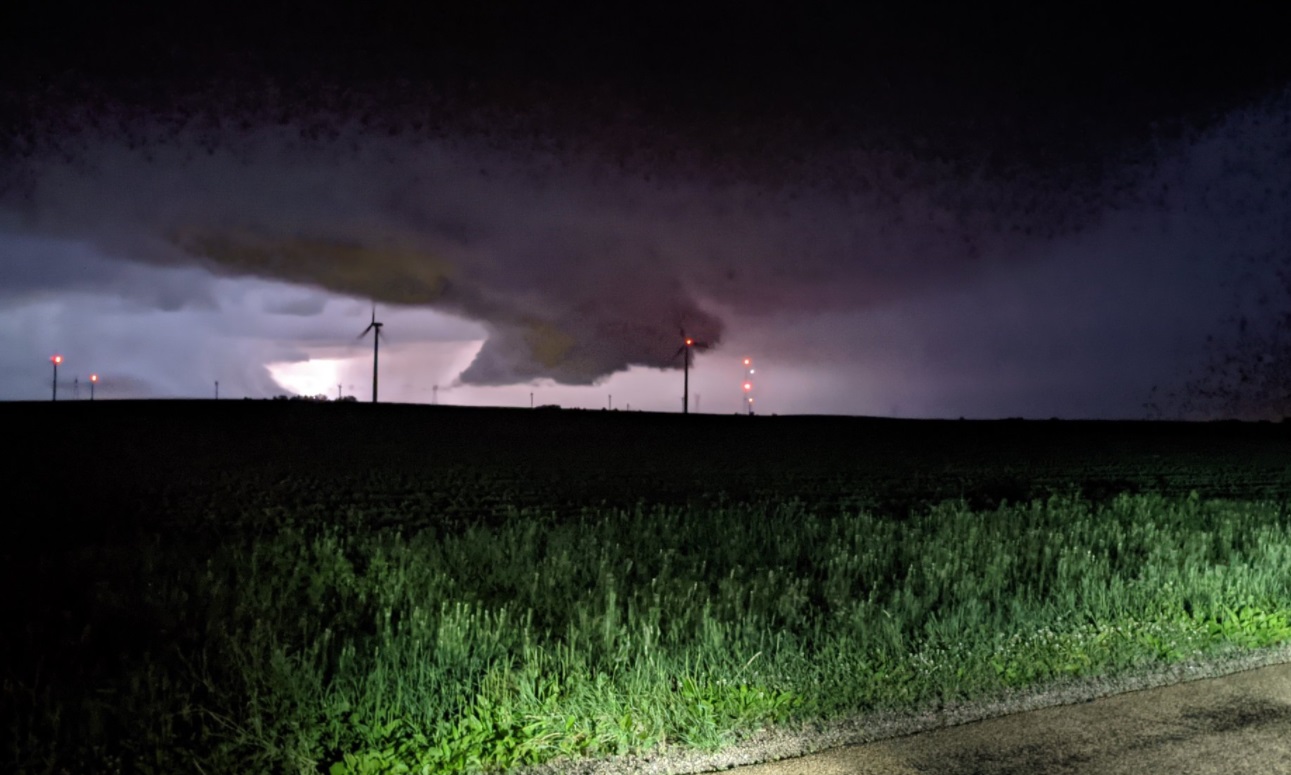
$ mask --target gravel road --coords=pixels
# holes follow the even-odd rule
[[[994,702],[942,708],[919,714],[862,717],[795,730],[767,730],[717,753],[673,749],[648,756],[599,760],[555,761],[529,769],[527,775],[675,775],[720,771],[741,775],[1144,775],[1291,774],[1291,649],[1291,645],[1180,664],[1111,679],[1087,680]]]
[[[1154,775],[1210,775],[1291,773],[1291,665],[1283,664],[1210,679],[1123,694],[1079,704],[1043,709],[882,741],[846,747],[793,760],[736,768],[737,775],[1026,775]]]

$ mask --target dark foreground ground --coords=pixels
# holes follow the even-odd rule
[[[1097,501],[1136,491],[1284,501],[1291,492],[1291,424],[895,420],[829,417],[759,417],[256,401],[82,402],[0,404],[0,417],[18,461],[6,469],[6,512],[0,526],[0,615],[15,626],[0,632],[0,662],[40,691],[52,645],[65,645],[65,683],[99,678],[119,662],[116,654],[156,648],[157,622],[129,619],[153,585],[133,569],[142,554],[200,558],[204,547],[235,542],[253,545],[283,528],[343,522],[348,530],[394,526],[403,531],[446,531],[540,513],[570,514],[619,506],[797,500],[815,515],[866,508],[896,520],[947,498],[963,498],[974,510],[1072,492]],[[1285,699],[1255,698],[1207,708],[1191,707],[1150,728],[1142,745],[1085,729],[1134,723],[1139,710],[1114,711],[1100,720],[1053,721],[1078,732],[1029,741],[1027,715],[991,739],[919,753],[898,741],[829,769],[796,772],[1110,772],[1149,748],[1194,761],[1183,724],[1220,747],[1264,744],[1240,737],[1248,727],[1271,728],[1258,719],[1285,719]],[[1263,759],[1253,772],[1291,771],[1283,760]],[[863,769],[886,756],[906,769]],[[1106,743],[1102,754],[1082,752],[1080,745]],[[1166,758],[1160,771],[1197,771],[1178,768]],[[101,600],[115,601],[110,616],[101,612]],[[685,763],[657,763],[676,773]],[[105,715],[113,713],[111,698],[102,700]],[[93,629],[95,648],[82,647]]]
[[[193,528],[193,518],[216,528],[257,513],[269,520],[289,509],[298,516],[335,514],[351,507],[399,522],[404,511],[475,521],[527,506],[566,507],[798,497],[806,503],[877,508],[895,515],[945,499],[962,497],[978,509],[1076,489],[1095,500],[1124,492],[1200,493],[1203,497],[1282,498],[1291,493],[1291,424],[1043,421],[950,421],[805,416],[757,417],[566,410],[542,410],[228,400],[13,403],[0,405],[0,418],[19,461],[8,469],[10,515],[3,521],[3,537],[95,541],[140,527]]]

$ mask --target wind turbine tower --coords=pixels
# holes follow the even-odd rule
[[[702,347],[706,346],[705,344],[694,340],[693,338],[686,336],[684,330],[680,332],[684,343],[674,355],[674,360],[678,354],[684,356],[683,365],[684,379],[683,388],[683,414],[688,414],[689,406],[688,394],[689,380],[689,370],[691,358],[691,351],[693,347],[698,346]]]
[[[375,403],[378,401],[378,366],[379,342],[383,335],[382,330],[383,323],[377,321],[375,315],[375,304],[373,304],[372,318],[368,327],[357,337],[361,339],[371,331],[373,335],[374,352],[373,371],[372,402]]]

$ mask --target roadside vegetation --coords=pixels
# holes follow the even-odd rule
[[[1117,493],[1074,468],[1065,484],[1048,468],[1047,492],[1032,492],[1004,454],[959,471],[960,494],[923,497],[888,480],[855,478],[849,490],[820,457],[825,479],[774,480],[776,493],[729,485],[766,478],[763,471],[704,471],[705,488],[662,486],[657,500],[616,455],[595,468],[597,430],[572,441],[591,450],[574,464],[588,479],[528,481],[507,467],[536,459],[521,450],[495,456],[490,467],[445,467],[414,476],[425,457],[453,451],[452,431],[424,449],[397,438],[366,442],[387,452],[366,468],[310,468],[309,439],[278,431],[210,444],[186,460],[165,457],[169,435],[140,433],[99,484],[115,509],[135,496],[134,512],[85,520],[82,540],[51,520],[16,533],[5,558],[9,629],[0,658],[7,743],[0,768],[19,773],[144,772],[430,773],[513,768],[557,758],[645,753],[671,744],[714,750],[766,727],[992,697],[1073,677],[1099,676],[1291,641],[1291,527],[1277,444],[1258,441],[1277,427],[1248,430],[1246,475],[1261,486],[1247,498],[1214,492],[1206,457],[1163,456],[1147,441],[1116,458],[1130,477]],[[911,453],[909,480],[935,482],[926,459]],[[819,444],[781,442],[781,454],[819,455]],[[44,475],[33,467],[24,483],[34,504]],[[158,455],[157,468],[135,469],[130,455]],[[475,506],[449,498],[474,489]],[[444,484],[446,477],[467,477],[460,490]]]

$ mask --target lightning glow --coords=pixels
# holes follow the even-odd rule
[[[298,395],[332,395],[337,385],[343,382],[343,374],[352,369],[346,361],[341,359],[313,359],[300,362],[270,363],[267,367],[273,380],[286,390]]]

